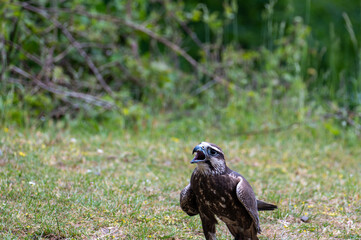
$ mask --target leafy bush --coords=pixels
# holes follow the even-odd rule
[[[78,118],[80,122],[89,121],[91,128],[99,129],[98,122],[117,122],[120,128],[138,130],[151,128],[158,117],[168,122],[173,121],[185,122],[184,118],[197,118],[200,126],[220,125],[231,132],[242,132],[252,129],[302,121],[322,108],[322,115],[330,111],[340,124],[344,121],[349,125],[357,125],[360,117],[361,87],[360,58],[361,54],[359,24],[355,11],[357,3],[342,4],[344,12],[329,9],[340,21],[324,18],[327,14],[319,7],[321,3],[308,1],[302,4],[286,0],[265,2],[213,1],[145,1],[141,0],[120,2],[104,1],[87,2],[83,0],[58,2],[40,1],[37,5],[22,1],[7,1],[0,7],[1,41],[2,48],[1,61],[1,120],[23,125],[31,125],[33,120],[68,119]],[[339,5],[342,1],[334,0],[323,4],[330,7]],[[323,22],[318,25],[315,21],[323,11]]]

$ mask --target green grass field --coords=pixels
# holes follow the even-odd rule
[[[263,232],[259,239],[361,239],[361,143],[356,141],[348,142],[340,138],[312,134],[310,130],[303,126],[277,133],[229,139],[212,137],[201,139],[194,137],[183,137],[166,134],[161,137],[151,137],[147,135],[119,134],[113,133],[105,134],[75,133],[69,130],[20,130],[4,127],[0,128],[0,239],[35,239],[42,238],[59,239],[63,238],[72,239],[204,239],[199,217],[189,217],[179,208],[179,192],[188,182],[194,166],[189,163],[192,157],[191,152],[194,146],[204,140],[215,143],[222,147],[229,167],[245,176],[253,187],[258,198],[278,204],[279,209],[273,212],[260,212],[260,221]],[[218,239],[231,239],[231,235],[221,221],[217,229]],[[300,221],[301,216],[307,216],[310,220],[306,224]]]

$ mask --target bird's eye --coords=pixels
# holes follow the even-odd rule
[[[213,150],[215,149],[209,148],[208,151],[210,155],[216,155],[217,153],[217,151]]]

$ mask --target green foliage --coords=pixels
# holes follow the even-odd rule
[[[306,120],[311,116],[322,118],[320,114],[347,112],[332,123],[338,127],[345,118],[357,125],[360,117],[361,94],[360,45],[361,33],[357,14],[358,4],[350,1],[346,4],[338,0],[317,2],[284,0],[264,2],[260,0],[246,2],[233,0],[227,1],[120,1],[98,1],[90,3],[83,0],[59,2],[42,1],[33,6],[41,10],[35,11],[26,7],[22,1],[5,1],[0,8],[0,42],[4,47],[1,56],[1,120],[28,127],[39,119],[46,121],[62,118],[65,122],[76,117],[80,123],[88,121],[90,128],[99,130],[98,121],[106,125],[114,120],[122,130],[133,129],[139,131],[150,128],[157,117],[163,121],[187,122],[184,118],[197,118],[201,126],[217,125],[220,121],[228,132],[240,132]],[[78,96],[82,94],[113,104],[112,111]],[[166,45],[165,41],[173,43],[197,62],[197,68],[173,46]],[[45,83],[47,89],[35,82]],[[218,78],[225,80],[219,84]],[[44,12],[52,17],[44,16]]]

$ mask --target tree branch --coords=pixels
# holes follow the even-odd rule
[[[96,97],[86,94],[72,91],[68,91],[55,86],[51,86],[54,85],[50,83],[46,84],[40,81],[35,77],[29,73],[25,71],[24,70],[14,66],[13,66],[9,69],[16,73],[26,78],[31,80],[41,88],[53,93],[59,95],[66,97],[70,97],[80,99],[90,104],[97,106],[102,107],[106,109],[111,109],[116,108],[116,105],[107,101],[105,101]]]

